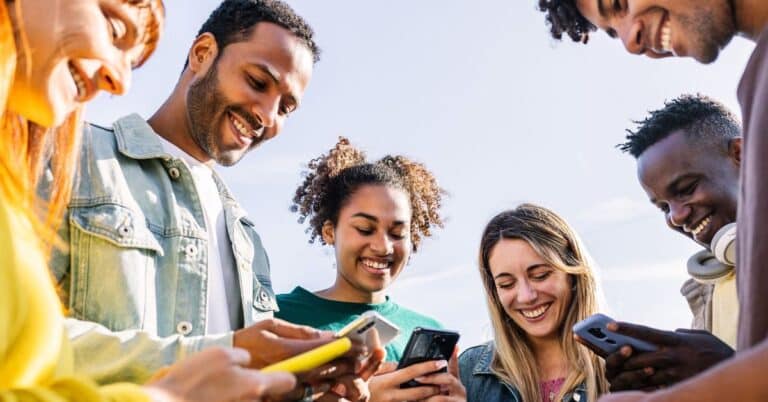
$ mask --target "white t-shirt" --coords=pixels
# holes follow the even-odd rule
[[[242,315],[239,284],[237,279],[235,262],[230,239],[227,234],[225,217],[221,198],[213,176],[213,167],[215,162],[202,163],[162,137],[158,136],[162,142],[164,150],[176,158],[185,161],[190,170],[205,216],[205,223],[208,234],[208,263],[206,323],[206,334],[214,334],[227,332],[238,328]]]

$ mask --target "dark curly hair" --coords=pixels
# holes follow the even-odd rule
[[[197,36],[206,33],[211,33],[215,38],[218,47],[221,51],[229,44],[244,40],[249,37],[256,24],[262,22],[272,23],[287,29],[303,42],[311,52],[315,63],[319,61],[320,49],[313,39],[314,32],[311,26],[287,4],[279,0],[225,0],[212,12],[200,29]]]
[[[667,137],[673,132],[684,129],[689,139],[695,139],[698,143],[714,145],[727,152],[729,139],[741,136],[741,126],[736,116],[721,103],[709,97],[698,94],[685,94],[671,101],[665,101],[663,108],[650,112],[644,120],[634,121],[638,126],[635,131],[627,129],[626,142],[616,146],[621,150],[637,158],[651,146]]]
[[[550,28],[551,35],[557,40],[561,40],[564,32],[574,41],[577,42],[587,43],[589,38],[589,33],[598,29],[582,15],[577,8],[574,0],[539,0],[538,9],[546,14],[546,21]]]
[[[443,227],[443,220],[439,213],[444,192],[438,185],[434,176],[422,164],[412,161],[405,157],[388,155],[373,163],[367,162],[364,153],[351,145],[348,139],[340,137],[336,145],[326,154],[311,160],[308,164],[308,170],[304,172],[304,181],[296,190],[291,211],[299,214],[298,222],[303,223],[309,218],[309,226],[306,231],[310,236],[310,244],[318,238],[325,244],[321,234],[324,223],[329,220],[335,227],[341,209],[352,195],[361,187],[367,185],[385,185],[404,190],[409,196],[412,213],[411,218],[410,235],[413,251],[417,250],[422,238],[431,236],[433,226]]]

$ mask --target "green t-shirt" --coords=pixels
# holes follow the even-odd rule
[[[387,355],[386,360],[396,362],[400,360],[411,333],[415,327],[436,328],[443,328],[440,323],[431,318],[402,307],[391,301],[388,296],[384,303],[373,304],[342,302],[322,298],[301,287],[297,287],[290,293],[277,295],[279,311],[275,313],[275,317],[297,324],[310,326],[322,330],[337,331],[367,311],[374,310],[400,328],[400,335],[385,347]]]

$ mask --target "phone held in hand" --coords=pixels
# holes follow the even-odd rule
[[[375,311],[370,310],[362,314],[356,319],[335,333],[336,337],[347,337],[353,340],[360,341],[370,348],[372,347],[371,342],[371,329],[376,329],[381,346],[384,346],[396,338],[399,334],[400,330],[397,326],[386,319]]]
[[[659,348],[652,343],[608,330],[606,324],[616,321],[603,314],[597,313],[577,323],[573,327],[573,332],[580,337],[582,343],[586,343],[591,350],[600,356],[604,358],[611,354],[615,353],[621,347],[625,345],[631,346],[635,352],[648,352],[655,351]]]
[[[412,332],[403,354],[403,356],[399,362],[397,369],[401,369],[411,365],[427,361],[440,360],[444,360],[448,361],[452,355],[459,338],[459,333],[454,331],[433,329],[417,327]],[[424,385],[414,380],[410,380],[400,385],[401,388],[409,388]],[[438,372],[443,372],[448,369],[444,368]]]
[[[343,355],[351,349],[352,343],[347,337],[337,339],[308,351],[262,368],[261,371],[267,373],[271,372],[286,371],[295,374],[311,370],[329,362]]]

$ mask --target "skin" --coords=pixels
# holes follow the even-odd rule
[[[139,41],[143,34],[143,25],[138,8],[126,4],[119,0],[74,0],[62,1],[26,0],[19,3],[21,12],[14,15],[15,24],[23,28],[23,34],[29,46],[18,48],[20,55],[9,97],[8,109],[44,127],[55,127],[63,123],[67,116],[81,104],[93,98],[100,89],[115,94],[123,94],[130,85],[131,69],[144,49]],[[72,68],[85,84],[83,91],[78,91]]]
[[[654,58],[673,56],[691,57],[702,63],[711,63],[718,57],[719,53],[737,33],[755,41],[768,22],[768,5],[758,0],[576,0],[576,6],[583,16],[593,24],[613,37],[621,39],[627,51],[633,54],[642,54]],[[665,51],[660,44],[661,26],[666,19],[670,22],[672,51]]]
[[[229,166],[238,162],[248,152],[279,134],[291,112],[297,109],[312,75],[312,55],[309,49],[289,31],[275,24],[263,22],[256,24],[248,38],[219,49],[213,36],[207,32],[196,39],[189,53],[188,65],[170,97],[148,121],[156,132],[201,162],[213,160],[222,165]],[[254,130],[260,134],[247,138],[241,135],[232,120],[246,127],[247,132],[253,134]]]
[[[400,189],[384,185],[363,185],[349,196],[339,212],[337,224],[326,222],[321,230],[325,243],[334,246],[336,258],[337,274],[334,286],[315,293],[321,297],[338,301],[361,303],[383,303],[386,299],[386,290],[404,269],[412,249],[410,234],[411,208],[408,194]],[[465,391],[458,378],[457,356],[453,356],[450,362],[436,361],[425,362],[397,370],[391,365],[386,365],[370,381],[371,402],[414,400],[441,401],[465,401]],[[400,390],[400,384],[416,378],[430,385]],[[379,270],[366,266],[367,261],[383,264],[388,268]],[[429,374],[446,366],[453,367],[448,373]]]
[[[561,378],[567,374],[567,366],[564,353],[560,345],[559,333],[566,315],[567,309],[573,299],[571,281],[566,273],[551,266],[533,249],[527,241],[519,239],[501,239],[491,250],[489,257],[490,270],[494,280],[498,297],[506,313],[525,334],[533,348],[543,379],[547,380]],[[525,316],[523,312],[531,313],[543,307],[547,308],[545,312],[532,319]]]
[[[684,235],[705,248],[709,248],[713,237],[718,230],[725,225],[736,221],[737,204],[739,192],[739,172],[741,161],[741,138],[734,138],[721,148],[711,144],[692,144],[684,130],[678,130],[650,147],[637,158],[637,172],[638,178],[650,201],[664,213],[666,223],[671,229]],[[708,217],[710,223],[704,226],[702,230],[694,234],[694,229]]]

